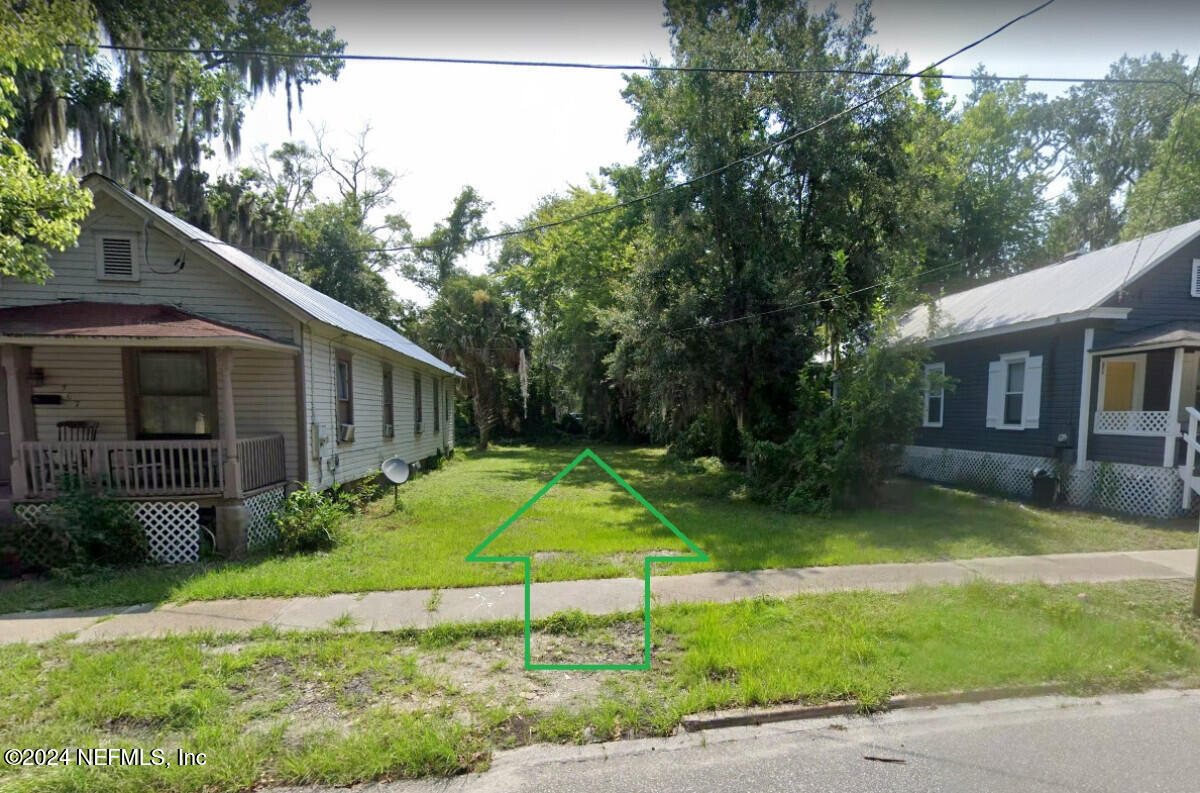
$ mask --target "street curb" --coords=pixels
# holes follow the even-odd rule
[[[769,723],[859,714],[864,712],[987,702],[997,700],[1068,694],[1073,688],[1066,684],[1039,684],[1035,685],[990,688],[929,694],[898,695],[877,706],[864,706],[856,700],[847,700],[812,706],[785,706],[770,708],[743,709],[708,715],[685,716],[680,725],[688,732],[744,726],[755,726]],[[1165,687],[1172,687],[1170,682],[1161,684]]]

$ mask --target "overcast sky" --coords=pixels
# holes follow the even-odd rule
[[[370,122],[373,162],[401,174],[395,205],[421,234],[444,215],[461,187],[469,183],[494,204],[488,222],[493,229],[524,216],[539,197],[584,181],[602,165],[634,160],[637,148],[626,139],[632,114],[621,97],[621,73],[505,67],[348,62],[339,79],[306,90],[303,111],[293,112],[293,137],[311,137],[309,123],[324,124],[332,141],[344,140]],[[642,63],[650,54],[669,61],[669,45],[660,4],[648,0],[477,2],[366,2],[362,0],[313,0],[312,21],[318,27],[334,26],[351,53],[624,63]],[[1057,0],[1054,4],[943,67],[946,72],[968,72],[980,62],[996,73],[1101,76],[1120,55],[1180,51],[1195,57],[1200,39],[1200,3],[1181,0]],[[876,43],[886,54],[908,52],[915,67],[923,67],[1036,5],[1037,1],[876,0]],[[272,148],[288,138],[283,97],[263,96],[249,112],[243,130],[242,160],[248,162],[259,143]],[[399,293],[415,298],[414,290],[396,281]],[[1046,85],[1038,87],[1052,94],[1064,88]]]

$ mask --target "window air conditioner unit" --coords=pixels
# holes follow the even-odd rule
[[[339,424],[339,442],[352,442],[354,439],[355,429],[355,425],[351,424]]]
[[[414,433],[421,433],[423,430],[423,421],[415,421],[414,426]]]

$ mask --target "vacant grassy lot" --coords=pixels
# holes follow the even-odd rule
[[[711,557],[711,562],[663,565],[662,574],[817,565],[914,561],[1059,552],[1193,547],[1196,530],[1067,511],[1040,511],[1012,502],[904,481],[891,489],[883,506],[827,517],[788,514],[747,500],[738,473],[669,460],[660,448],[598,447],[597,453]],[[0,610],[137,603],[161,600],[293,595],[427,587],[452,587],[520,581],[520,569],[511,565],[466,563],[464,557],[578,454],[580,447],[509,447],[478,454],[462,455],[446,468],[417,479],[402,489],[403,510],[393,512],[390,493],[353,521],[350,541],[329,554],[138,570],[68,581],[59,580],[0,585]],[[684,546],[595,465],[585,461],[506,532],[492,550],[536,554],[534,569],[538,581],[639,575],[646,551],[685,551]]]
[[[1187,615],[1187,582],[1151,582],[1079,587],[1007,586],[983,584],[912,591],[904,594],[846,593],[719,605],[671,606],[654,611],[654,664],[649,672],[524,671],[520,624],[500,623],[397,634],[342,632],[137,640],[98,645],[0,646],[0,745],[6,747],[142,747],[207,753],[207,765],[184,768],[15,768],[0,764],[0,790],[13,791],[239,790],[279,783],[347,784],[358,780],[448,774],[486,767],[492,749],[539,740],[577,742],[670,733],[683,715],[720,707],[857,698],[868,708],[899,692],[923,692],[1056,681],[1083,692],[1145,687],[1170,678],[1200,683],[1199,624]],[[584,651],[629,627],[621,618],[566,617],[542,623],[537,636],[565,652]]]

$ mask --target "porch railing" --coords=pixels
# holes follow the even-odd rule
[[[284,437],[279,434],[276,434],[238,440],[238,452],[241,468],[241,487],[243,492],[249,492],[286,479],[286,471]]]
[[[27,441],[19,445],[18,454],[25,487],[20,497],[35,499],[54,497],[65,480],[76,478],[101,483],[118,497],[189,495],[218,495],[224,491],[224,457],[219,439],[191,440],[99,441],[95,442]],[[278,435],[238,439],[242,490],[247,491],[286,480],[286,470],[283,464],[283,437]]]
[[[1094,432],[1098,434],[1112,434],[1163,437],[1173,430],[1170,411],[1097,411],[1095,415]]]

